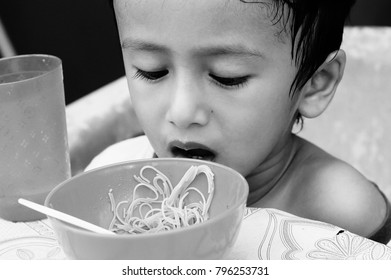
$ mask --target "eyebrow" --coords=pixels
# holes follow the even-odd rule
[[[265,58],[265,56],[260,50],[254,49],[242,44],[225,44],[221,45],[215,45],[203,47],[194,47],[194,54],[202,56],[237,56],[258,57]],[[129,48],[135,51],[157,52],[160,53],[172,53],[172,51],[166,46],[150,42],[127,38],[122,41],[121,46],[125,49]]]
[[[165,47],[161,45],[144,41],[127,38],[122,41],[121,46],[121,47],[125,49],[129,48],[133,50],[140,51],[160,52],[169,52],[168,48]]]

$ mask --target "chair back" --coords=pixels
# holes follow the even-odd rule
[[[345,31],[343,44],[341,48],[347,52],[347,62],[344,77],[339,86],[334,98],[325,112],[316,119],[304,119],[304,128],[297,134],[316,144],[332,154],[351,164],[381,188],[391,200],[391,27],[347,27]]]

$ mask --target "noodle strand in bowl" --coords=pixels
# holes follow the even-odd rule
[[[214,190],[214,175],[208,165],[191,166],[174,188],[170,181],[162,172],[151,166],[147,165],[140,170],[140,176],[134,175],[134,179],[138,182],[133,191],[132,200],[128,201],[126,200],[116,203],[111,188],[109,192],[109,197],[113,214],[113,218],[108,229],[117,233],[127,233],[131,234],[159,232],[193,225],[204,221],[209,218],[209,209],[213,198]],[[200,190],[190,185],[200,173],[206,176],[208,184],[208,193],[206,198]],[[192,191],[202,199],[198,202],[193,202],[186,205],[185,200]],[[137,197],[137,193],[141,188],[147,189],[153,193],[153,197]],[[148,169],[154,171],[156,174],[152,181],[147,178],[143,173]],[[122,207],[128,203],[127,209]],[[123,210],[121,214],[121,207]]]

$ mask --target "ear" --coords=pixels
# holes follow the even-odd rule
[[[300,95],[300,99],[298,109],[302,116],[309,118],[314,118],[320,115],[328,106],[334,95],[338,85],[342,78],[346,62],[346,55],[343,50],[339,50],[330,54],[324,62],[307,82],[302,89]]]

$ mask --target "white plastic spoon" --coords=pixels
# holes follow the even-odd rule
[[[71,224],[79,227],[93,232],[100,233],[115,235],[115,233],[113,232],[80,219],[62,212],[56,210],[36,203],[27,200],[19,197],[18,202],[23,205],[34,210],[52,217],[69,223]]]

